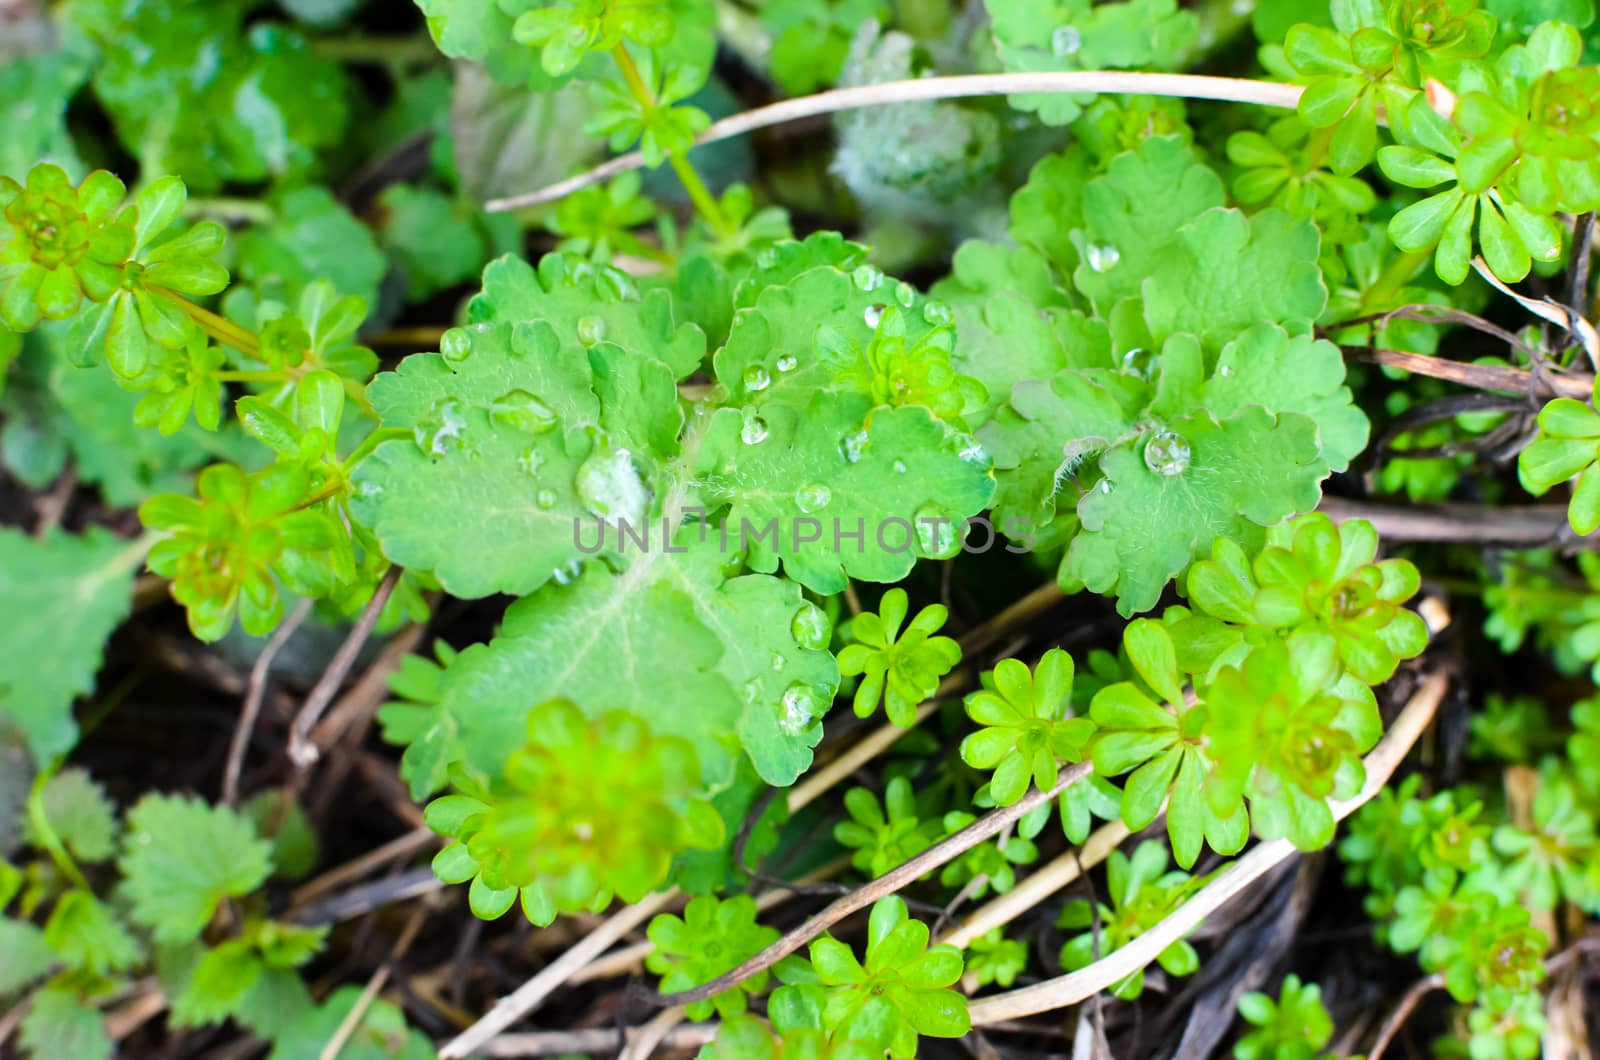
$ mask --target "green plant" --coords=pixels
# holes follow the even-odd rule
[[[853,641],[839,655],[840,672],[846,676],[862,675],[853,700],[856,716],[869,717],[881,702],[890,721],[905,728],[913,724],[916,707],[935,693],[940,679],[960,661],[960,648],[952,638],[932,635],[945,623],[948,610],[939,604],[923,608],[901,632],[908,611],[905,591],[893,588],[884,594],[879,613],[866,612],[851,619],[848,632]],[[809,506],[802,500],[802,510]]]
[[[350,897],[287,888],[325,844],[370,870],[368,808],[399,806],[385,756],[443,844],[432,868],[466,897],[415,911],[389,954],[520,906],[542,928],[560,916],[614,944],[658,902],[647,963],[667,995],[720,978],[778,937],[755,904],[783,900],[812,953],[684,1004],[689,1019],[724,1018],[707,1056],[900,1057],[1000,1010],[965,994],[1016,983],[1044,921],[992,900],[1086,876],[1107,898],[1069,906],[1063,964],[1082,973],[1185,908],[1206,846],[1224,873],[1253,836],[1318,851],[1378,774],[1404,776],[1354,815],[1337,847],[1379,941],[1443,977],[1459,1005],[1451,1050],[1521,1056],[1537,1046],[1543,962],[1600,908],[1600,708],[1584,689],[1600,668],[1600,560],[1581,538],[1599,522],[1591,218],[1600,201],[1600,40],[1589,0],[1190,0],[780,0],[422,0],[398,7],[342,0],[76,0],[24,7],[0,47],[0,504],[0,591],[14,616],[0,636],[0,945],[19,1047],[30,1056],[105,1056],[108,1009],[167,1001],[169,1028],[234,1024],[284,1059],[429,1055],[400,1009],[345,981],[350,934],[289,920]],[[1315,1055],[1332,1038],[1313,988],[1290,978],[1277,1002],[1252,994],[1239,1055]],[[454,1024],[501,993],[490,963],[464,959],[450,1010],[420,987],[405,993],[422,1026]],[[812,918],[822,889],[887,886],[945,916],[924,926],[893,896],[861,923]],[[1396,767],[1444,669],[1458,697],[1428,752]],[[468,1055],[576,957],[442,1047]],[[743,106],[836,84],[847,91],[718,125]],[[803,114],[833,124],[750,139],[723,134]],[[1194,971],[1202,948],[1178,941],[1151,955],[1173,976]],[[1555,491],[1578,538],[1556,535],[1530,497]],[[395,697],[376,714],[389,753],[361,743],[386,672]],[[931,937],[1008,916],[959,954]],[[574,1018],[600,1023],[593,987],[561,994]],[[211,784],[221,769],[223,805],[151,788]],[[173,1051],[152,1020],[121,1051]],[[1500,698],[1495,660],[1515,654],[1518,697]],[[1165,815],[1165,837],[1111,850]],[[1410,720],[1372,755],[1402,699]],[[175,642],[176,604],[200,646]]]
[[[652,919],[647,933],[655,948],[646,961],[650,970],[662,975],[661,988],[667,992],[695,987],[728,971],[779,937],[777,930],[756,923],[757,910],[753,899],[740,895],[721,901],[709,895],[696,898],[688,904],[682,917],[664,913]],[[745,1012],[749,995],[762,992],[768,977],[763,973],[744,981],[739,987],[704,1002],[685,1007],[690,1019],[707,1019],[714,1013],[726,1019]]]
[[[1064,943],[1060,956],[1061,964],[1069,970],[1085,967],[1101,955],[1111,953],[1137,938],[1171,911],[1197,886],[1197,881],[1181,870],[1167,871],[1168,856],[1161,843],[1146,841],[1138,846],[1131,857],[1115,850],[1108,861],[1106,884],[1110,904],[1073,900],[1064,905],[1056,923],[1059,928],[1086,929]],[[1162,949],[1155,959],[1167,974],[1180,977],[1192,974],[1199,966],[1199,954],[1189,942],[1180,940]],[[1110,989],[1117,997],[1130,1000],[1141,996],[1145,978],[1141,969],[1116,982]]]
[[[1321,1000],[1320,987],[1316,984],[1304,984],[1297,975],[1289,974],[1283,979],[1277,1000],[1264,993],[1252,991],[1241,997],[1238,1004],[1240,1016],[1253,1028],[1235,1043],[1233,1053],[1236,1060],[1313,1060],[1333,1036],[1333,1023]]]
[[[1002,660],[991,674],[993,689],[969,695],[964,706],[969,717],[982,727],[962,742],[961,757],[974,768],[995,770],[988,789],[996,805],[1011,805],[1023,796],[1031,779],[1042,790],[1052,790],[1059,777],[1059,762],[1081,760],[1094,726],[1088,719],[1067,717],[1074,668],[1070,654],[1055,648],[1042,657],[1031,674],[1025,665],[1014,659]]]
[[[961,977],[963,964],[959,951],[948,945],[928,946],[929,930],[921,921],[909,918],[905,902],[893,896],[876,902],[870,915],[865,960],[858,960],[850,947],[826,935],[811,944],[809,967],[795,959],[777,968],[778,977],[786,983],[773,996],[772,1007],[795,1013],[814,1013],[814,1018],[830,1036],[859,1042],[897,1058],[915,1056],[918,1036],[961,1037],[970,1027],[964,995],[949,988]],[[793,1026],[797,1017],[791,1014],[784,1019]]]

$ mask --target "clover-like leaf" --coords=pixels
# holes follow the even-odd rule
[[[863,675],[854,697],[854,711],[858,717],[869,717],[882,701],[890,722],[906,728],[913,724],[916,709],[937,690],[940,681],[960,660],[960,647],[952,638],[934,635],[948,617],[948,609],[939,603],[925,606],[901,632],[908,610],[908,598],[903,589],[893,588],[884,593],[878,613],[864,612],[851,620],[850,633],[853,642],[838,654],[841,672],[847,676]]]
[[[758,923],[755,901],[745,894],[723,900],[710,896],[697,897],[687,904],[682,917],[663,913],[652,919],[647,934],[655,949],[645,960],[650,970],[662,976],[659,989],[668,993],[689,989],[710,981],[733,968],[779,938],[778,930]],[[741,982],[737,987],[685,1008],[689,1019],[707,1019],[714,1013],[725,1019],[740,1015],[746,1010],[749,996],[764,991],[769,975],[763,972]]]
[[[988,789],[996,805],[1012,805],[1026,793],[1030,780],[1042,790],[1050,790],[1059,778],[1060,761],[1080,761],[1095,725],[1087,719],[1068,717],[1074,668],[1070,654],[1053,648],[1042,657],[1031,674],[1021,661],[1009,658],[997,664],[992,675],[993,687],[966,697],[966,712],[981,728],[963,740],[960,751],[963,759],[974,768],[995,771]]]

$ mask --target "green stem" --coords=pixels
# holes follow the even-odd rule
[[[685,156],[674,153],[668,156],[668,161],[684,187],[697,210],[719,236],[728,238],[736,232],[701,177]],[[650,88],[644,81],[634,61],[624,45],[619,43],[611,53],[630,92],[648,117],[660,107]]]
[[[353,467],[370,454],[384,441],[405,439],[411,437],[411,432],[403,428],[389,427],[375,429],[346,457],[341,466],[348,473]]]
[[[1431,257],[1432,250],[1403,252],[1393,259],[1363,296],[1363,308],[1370,311],[1380,311],[1391,306],[1395,298],[1404,286]]]
[[[48,819],[43,807],[42,796],[44,788],[60,767],[62,760],[58,759],[55,763],[39,772],[34,779],[27,801],[27,814],[34,831],[37,844],[46,851],[63,874],[77,886],[85,890],[90,889],[86,880]]]
[[[163,287],[153,286],[149,289],[174,303],[209,335],[219,343],[229,346],[255,360],[261,360],[259,345],[254,335],[231,321],[196,304],[179,294]]]

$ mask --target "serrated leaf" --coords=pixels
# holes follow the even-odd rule
[[[172,1001],[172,1020],[176,1026],[193,1027],[219,1023],[231,1016],[258,981],[264,970],[260,959],[246,939],[230,939],[206,950],[196,963],[185,987]]]
[[[656,732],[687,737],[697,747],[708,789],[722,787],[731,776],[730,735],[737,730],[758,769],[770,783],[788,784],[810,763],[810,750],[821,736],[820,721],[838,684],[837,668],[812,629],[800,628],[806,645],[796,640],[796,618],[807,607],[793,583],[761,574],[725,580],[718,567],[728,559],[710,543],[694,544],[691,529],[673,547],[688,551],[642,555],[620,577],[591,564],[574,584],[551,587],[512,606],[494,642],[465,651],[448,671],[444,707],[458,724],[471,762],[494,764],[515,741],[530,702],[523,689],[537,688],[541,697],[566,696],[595,717],[609,709],[656,702],[647,713]]]
[[[14,615],[27,615],[29,620],[8,622],[0,639],[0,711],[23,726],[36,761],[48,762],[71,748],[78,734],[71,710],[74,698],[92,690],[105,641],[129,611],[132,575],[143,548],[94,527],[78,537],[57,531],[37,543],[19,530],[0,530],[0,596]]]
[[[848,577],[888,583],[904,577],[919,556],[948,557],[956,552],[965,520],[985,509],[995,488],[982,452],[973,450],[971,437],[950,428],[919,407],[871,409],[865,399],[818,395],[803,412],[778,403],[764,407],[759,415],[748,410],[721,409],[713,416],[697,457],[701,491],[709,503],[728,506],[727,525],[749,551],[748,564],[757,571],[783,570],[788,576],[820,594],[841,591]],[[843,536],[859,529],[866,535],[860,544]]]
[[[111,1060],[113,1044],[105,1032],[99,1011],[82,1001],[74,991],[60,987],[49,987],[34,994],[19,1027],[21,1045],[35,1058],[71,1057],[75,1060]]]
[[[0,952],[6,955],[5,961],[0,963],[0,998],[9,997],[45,974],[57,959],[42,931],[31,923],[0,916]]]
[[[1272,415],[1258,407],[1248,407],[1221,424],[1203,410],[1167,424],[1189,446],[1190,458],[1181,472],[1165,476],[1147,466],[1144,450],[1152,439],[1141,437],[1101,455],[1100,466],[1105,475],[1102,485],[1086,493],[1077,510],[1084,529],[1073,542],[1063,568],[1094,592],[1117,594],[1119,611],[1127,615],[1152,608],[1165,585],[1220,534],[1242,543],[1259,542],[1264,527],[1316,506],[1327,465],[1320,454],[1315,423],[1299,414]]]
[[[541,257],[537,270],[522,259],[508,255],[491,262],[483,271],[483,290],[469,302],[467,316],[472,323],[542,321],[555,329],[563,349],[607,340],[635,353],[657,358],[671,368],[675,378],[682,379],[700,367],[706,352],[704,334],[695,325],[678,322],[670,291],[656,286],[641,292],[635,280],[616,269],[594,265],[571,255],[555,253]]]
[[[1222,181],[1209,167],[1196,160],[1196,152],[1178,136],[1148,138],[1136,149],[1113,158],[1106,173],[1083,188],[1083,228],[1076,236],[1080,262],[1072,276],[1076,287],[1103,312],[1119,299],[1138,295],[1146,277],[1152,276],[1171,251],[1173,234],[1208,210],[1225,205],[1226,198]]]
[[[1277,322],[1294,335],[1307,333],[1326,305],[1327,295],[1318,263],[1320,236],[1310,221],[1297,219],[1282,210],[1268,209],[1249,217],[1234,209],[1217,208],[1202,214],[1179,231],[1176,244],[1162,257],[1144,286],[1144,317],[1157,342],[1181,331],[1199,336],[1209,352],[1214,352],[1243,331],[1261,322]]]
[[[45,926],[45,938],[54,951],[69,968],[85,970],[95,976],[131,968],[141,957],[141,947],[122,925],[111,908],[83,889],[72,889],[60,896]]]
[[[179,942],[199,936],[223,897],[248,895],[266,880],[272,869],[270,842],[258,838],[249,822],[230,808],[209,806],[198,798],[152,794],[141,799],[127,815],[123,853],[119,861],[133,921],[149,929],[158,942]]]
[[[503,84],[482,67],[461,62],[454,66],[454,85],[448,120],[463,191],[478,201],[516,193],[554,181],[585,166],[599,154],[600,144],[582,129],[593,108],[582,84],[556,89],[532,90],[525,84]]]
[[[44,814],[56,836],[64,842],[76,859],[91,863],[104,860],[115,852],[116,825],[115,810],[99,784],[92,780],[86,770],[74,767],[62,770],[47,781],[41,796]],[[38,846],[39,841],[29,825],[27,831],[31,842]]]

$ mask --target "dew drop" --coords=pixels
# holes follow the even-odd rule
[[[592,346],[604,340],[606,333],[606,325],[604,320],[595,316],[584,316],[578,320],[576,326],[577,336],[581,344],[585,346]]]
[[[797,735],[813,724],[823,707],[821,697],[807,685],[797,682],[788,687],[782,695],[779,726],[786,734]]]
[[[951,309],[946,303],[935,301],[929,301],[923,306],[922,313],[925,323],[936,327],[949,325],[954,318]]]
[[[752,678],[742,685],[742,692],[745,702],[752,705],[760,702],[762,689],[760,679]]]
[[[531,434],[544,434],[552,430],[558,425],[559,417],[549,405],[528,391],[521,389],[514,389],[502,395],[491,404],[489,412],[492,422]]]
[[[458,363],[465,360],[470,356],[472,343],[470,334],[465,328],[452,328],[443,333],[440,340],[440,352],[444,359],[453,363]]]
[[[791,372],[798,367],[798,358],[793,355],[782,355],[775,362],[777,370],[781,373],[786,373]]]
[[[832,498],[831,491],[827,486],[819,484],[811,484],[800,487],[795,494],[795,501],[800,510],[807,514],[815,513],[828,505]]]
[[[555,491],[548,488],[543,488],[538,491],[535,498],[537,506],[542,510],[550,510],[555,506],[557,498]]]
[[[551,576],[553,581],[558,585],[568,585],[576,581],[581,573],[582,566],[580,560],[574,560],[569,563],[553,570]]]
[[[1224,365],[1219,368],[1218,375],[1224,378],[1230,378],[1234,376],[1235,372],[1234,368],[1230,365]]]
[[[637,289],[633,283],[632,279],[618,269],[608,267],[600,270],[598,277],[600,289],[615,302],[636,300],[638,296]]]
[[[1155,357],[1152,352],[1143,348],[1132,348],[1122,355],[1122,367],[1124,371],[1137,376],[1142,379],[1149,380],[1153,377],[1155,365]]]
[[[892,468],[896,474],[905,474],[909,468],[903,460],[897,458],[893,461]]]
[[[1113,484],[1110,479],[1102,479],[1097,486],[1098,491],[1104,495],[1108,495],[1112,493],[1114,489]]]
[[[651,493],[638,472],[629,449],[598,450],[586,460],[577,473],[576,486],[578,497],[587,509],[602,519],[614,519],[635,526],[641,526]]]
[[[1115,267],[1120,261],[1120,251],[1113,245],[1090,244],[1086,250],[1086,260],[1092,270],[1099,273],[1104,273]]]
[[[863,318],[866,325],[870,328],[876,330],[880,323],[884,314],[884,307],[880,305],[868,306],[864,311]]]
[[[884,273],[876,267],[869,265],[860,265],[852,271],[852,278],[858,289],[867,292],[874,291],[883,284],[885,278]]]
[[[532,478],[537,478],[543,466],[544,456],[535,448],[528,448],[518,459],[518,464],[521,470]]]
[[[776,250],[770,248],[760,251],[756,258],[756,263],[759,269],[768,270],[775,268],[778,262],[778,256]]]
[[[864,453],[869,438],[866,429],[862,429],[845,436],[841,441],[841,452],[846,461],[853,464],[860,461]]]
[[[926,556],[934,558],[946,558],[953,555],[960,545],[955,522],[937,507],[930,504],[918,509],[914,516],[915,531],[921,551]]]
[[[896,300],[902,308],[910,308],[914,303],[917,291],[911,284],[902,281],[896,284],[894,293]]]
[[[745,389],[753,394],[766,390],[771,384],[771,376],[765,368],[758,365],[752,365],[744,370],[742,378]]]
[[[413,432],[414,440],[423,453],[430,456],[442,456],[452,448],[460,445],[462,432],[465,426],[465,417],[461,402],[454,398],[445,398],[434,404],[415,427]]]
[[[751,414],[746,416],[741,426],[740,435],[742,441],[748,445],[757,445],[764,441],[769,435],[769,426],[761,416]]]
[[[1054,30],[1050,40],[1052,53],[1058,57],[1065,58],[1074,55],[1081,49],[1082,43],[1081,31],[1071,26],[1061,26]]]
[[[822,609],[809,602],[804,602],[791,621],[790,631],[795,643],[804,649],[816,651],[826,649],[831,638],[831,624]]]
[[[782,654],[777,652],[773,652],[770,661],[770,669],[775,672],[781,671],[787,664],[787,658]]]
[[[979,441],[974,440],[958,452],[958,457],[965,462],[982,466],[989,464],[989,456]]]
[[[1151,437],[1144,448],[1144,461],[1151,471],[1162,476],[1170,477],[1182,474],[1190,466],[1191,448],[1188,442],[1177,432],[1165,431]]]

